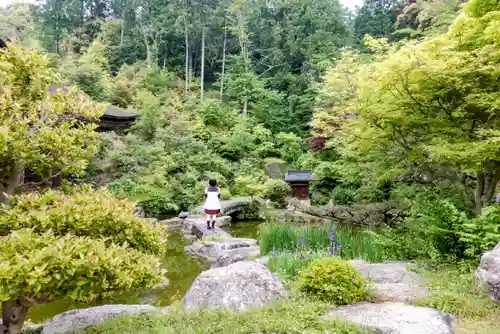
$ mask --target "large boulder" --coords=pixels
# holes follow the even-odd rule
[[[475,271],[475,278],[476,282],[482,285],[486,288],[488,294],[494,302],[500,302],[500,243],[498,243],[496,247],[492,250],[482,255],[479,268]]]
[[[399,334],[453,334],[452,328],[454,317],[450,315],[431,308],[413,306],[400,302],[387,302],[382,304],[366,303],[345,306],[331,311],[325,317],[330,320],[341,320],[354,323],[361,327],[374,330],[378,333]]]
[[[42,334],[68,334],[82,331],[89,326],[94,326],[106,320],[114,318],[118,316],[127,315],[133,315],[158,311],[155,307],[148,305],[120,305],[106,305],[84,309],[71,310],[58,315],[53,318],[46,323],[43,328]]]
[[[182,308],[187,311],[190,310],[212,308],[221,308],[241,312],[247,311],[253,308],[267,305],[279,299],[287,298],[287,292],[282,282],[275,276],[263,265],[255,261],[240,261],[225,267],[211,269],[200,274],[195,280],[182,301]]]
[[[241,248],[251,247],[257,245],[257,240],[253,239],[239,238],[230,238],[225,240],[212,240],[200,241],[196,242],[191,245],[185,247],[185,252],[190,254],[196,256],[208,259],[211,262],[215,262],[218,257],[224,253],[231,250]]]
[[[260,257],[260,248],[257,246],[252,246],[248,247],[245,247],[233,249],[221,252],[217,257],[212,267],[214,268],[227,266],[233,263],[240,261],[251,260]]]
[[[423,280],[418,274],[407,271],[407,267],[412,265],[398,262],[391,262],[375,264],[367,263],[361,260],[350,261],[360,272],[364,276],[366,280],[372,282],[375,289],[375,292],[382,301],[408,301],[414,299],[423,297],[428,294],[428,290],[423,285]]]

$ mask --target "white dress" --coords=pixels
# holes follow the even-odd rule
[[[219,213],[221,209],[221,205],[219,200],[220,196],[220,192],[219,188],[215,187],[206,187],[205,192],[206,200],[204,205],[204,209],[207,214],[215,214]]]

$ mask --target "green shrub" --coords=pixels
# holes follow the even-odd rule
[[[235,178],[235,182],[232,189],[235,195],[244,196],[255,196],[259,192],[260,186],[259,180],[255,177],[242,175]]]
[[[318,259],[312,261],[306,269],[300,273],[299,284],[301,290],[318,297],[322,300],[333,302],[337,305],[342,305],[351,304],[363,300],[367,294],[364,279],[354,266],[347,262],[336,257],[327,257]]]
[[[162,229],[153,227],[149,222],[132,215],[136,204],[134,202],[113,198],[106,189],[95,190],[84,187],[76,190],[70,195],[58,191],[50,190],[42,194],[38,193],[30,193],[25,195],[13,197],[10,202],[10,206],[5,208],[0,216],[0,235],[5,236],[15,230],[30,228],[35,232],[42,233],[50,230],[56,235],[62,235],[71,234],[77,236],[86,236],[94,238],[108,238],[112,242],[122,245],[127,245],[147,253],[159,254],[163,252],[164,246],[162,242]]]
[[[281,206],[285,206],[286,202],[286,198],[290,195],[291,189],[289,185],[285,181],[272,179],[265,182],[263,186],[262,193],[263,198],[268,199],[272,201]]]
[[[354,203],[354,199],[356,194],[356,190],[352,188],[337,186],[331,191],[330,196],[331,200],[333,200],[334,204],[339,205],[349,205]]]
[[[34,229],[22,229],[0,238],[0,261],[3,273],[0,279],[0,301],[5,301],[17,297],[33,298],[38,302],[43,303],[64,297],[79,301],[91,301],[101,297],[109,297],[117,291],[131,291],[138,288],[152,286],[163,278],[160,259],[152,255],[147,255],[134,249],[113,244],[108,245],[104,239],[97,239],[72,235],[57,236],[51,231],[42,234],[34,233]]]
[[[221,194],[220,199],[223,200],[227,200],[231,199],[232,196],[230,192],[227,188],[221,188],[220,191]]]
[[[464,212],[460,211],[452,201],[434,196],[423,196],[412,202],[409,214],[394,235],[400,243],[399,249],[406,252],[399,255],[405,259],[418,258],[425,258],[437,259],[453,257],[461,258],[465,252],[464,243],[460,241],[460,237],[458,232],[464,224],[468,224],[469,220]]]
[[[51,190],[42,194],[34,193],[10,198],[10,206],[0,206],[0,265],[2,274],[0,278],[0,299],[3,315],[15,311],[17,317],[11,317],[15,320],[6,325],[8,333],[21,333],[25,318],[17,305],[21,302],[26,311],[37,304],[47,303],[62,298],[78,301],[93,301],[120,292],[152,287],[164,278],[164,272],[161,268],[161,261],[156,255],[164,252],[163,229],[152,227],[150,222],[137,218],[133,215],[134,203],[115,199],[105,190],[93,191],[89,188],[68,189],[68,194]]]
[[[469,222],[463,223],[457,226],[461,237],[460,239],[465,245],[466,249],[465,254],[473,258],[495,247],[500,239],[500,206],[491,206],[483,209],[482,213],[478,218],[474,219]]]

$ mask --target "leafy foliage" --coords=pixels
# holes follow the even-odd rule
[[[285,181],[272,179],[265,182],[263,186],[262,193],[263,197],[272,201],[276,203],[281,206],[284,206],[286,202],[286,197],[290,196],[291,188]]]
[[[366,289],[364,279],[360,273],[348,262],[335,257],[327,257],[313,260],[305,270],[300,273],[299,282],[301,290],[324,300],[332,302],[338,305],[352,304],[362,300],[366,297]]]
[[[130,290],[153,285],[161,281],[163,274],[158,258],[126,247],[112,244],[108,245],[105,240],[67,234],[62,236],[55,235],[51,232],[37,233],[29,229],[20,229],[0,238],[0,254],[2,273],[0,280],[0,300],[21,299],[27,302],[46,302],[63,297],[78,300],[87,301],[108,296],[116,291],[123,290]],[[18,261],[20,256],[24,261]]]
[[[41,177],[45,183],[50,183],[54,175],[78,174],[83,172],[92,156],[96,153],[99,141],[99,135],[93,131],[96,122],[103,112],[103,108],[93,102],[86,96],[74,91],[49,93],[49,89],[56,81],[56,75],[49,67],[48,59],[38,53],[10,44],[8,50],[0,50],[0,132],[0,202],[4,201],[3,192],[11,196],[22,184],[21,176],[25,170],[31,170]]]
[[[162,230],[158,228],[153,228],[150,223],[134,216],[135,203],[124,200],[118,200],[112,197],[105,188],[96,191],[90,188],[74,189],[71,194],[65,194],[58,191],[50,190],[42,194],[38,193],[31,193],[14,197],[8,207],[3,207],[3,211],[0,217],[0,235],[6,236],[16,230],[30,228],[33,232],[42,234],[48,231],[59,237],[68,234],[76,236],[84,236],[97,239],[101,238],[108,239],[108,243],[113,243],[134,248],[144,253],[159,254],[163,252],[162,237]]]
[[[494,248],[500,239],[500,226],[499,222],[500,216],[500,208],[497,206],[491,206],[485,208],[480,216],[465,223],[458,226],[458,232],[460,236],[460,241],[464,243],[466,248],[465,253],[469,256],[474,257],[479,256],[483,253]]]

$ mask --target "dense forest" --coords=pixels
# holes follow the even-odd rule
[[[494,204],[496,188],[500,179],[500,159],[498,147],[498,70],[496,18],[500,10],[495,1],[425,0],[365,0],[363,7],[351,11],[336,0],[195,0],[173,1],[149,0],[48,0],[35,4],[13,3],[0,12],[0,36],[12,46],[34,50],[45,57],[57,74],[59,83],[77,87],[95,101],[139,112],[141,117],[130,130],[108,135],[92,150],[97,154],[89,164],[83,157],[79,167],[85,166],[86,174],[50,169],[49,175],[71,174],[72,182],[106,184],[115,196],[139,201],[150,215],[170,214],[200,204],[206,179],[216,177],[223,189],[223,197],[260,195],[274,199],[287,192],[286,183],[268,179],[264,166],[277,163],[314,171],[315,181],[311,190],[312,210],[356,225],[385,226],[392,232],[382,242],[395,246],[402,257],[475,256],[498,242],[498,208]]]

